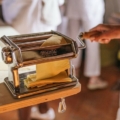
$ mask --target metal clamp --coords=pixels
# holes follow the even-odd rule
[[[61,102],[59,103],[58,112],[61,113],[65,112],[66,110],[66,106],[65,99],[63,98],[61,98]]]

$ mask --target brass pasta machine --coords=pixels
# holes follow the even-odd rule
[[[8,77],[5,78],[4,81],[7,87],[15,98],[19,98],[26,97],[32,95],[49,92],[50,91],[66,88],[71,86],[75,86],[78,82],[78,80],[75,76],[74,72],[74,68],[71,62],[71,59],[77,57],[79,50],[79,49],[83,49],[85,48],[85,44],[80,40],[80,45],[78,48],[77,42],[72,39],[58,32],[52,31],[48,32],[36,33],[31,34],[27,34],[11,36],[5,36],[1,37],[0,42],[0,44],[2,48],[2,59],[4,62],[4,63],[8,65]],[[69,59],[70,63],[70,68],[66,70],[67,74],[72,80],[72,82],[66,83],[60,83],[52,84],[44,86],[41,87],[37,86],[33,88],[27,88],[24,84],[24,80],[27,76],[29,74],[34,73],[37,71],[26,72],[21,74],[20,72],[19,74],[19,69],[25,67],[34,65],[48,62],[53,61],[63,60],[64,59]],[[38,47],[45,41],[53,35],[58,35],[63,37],[67,42],[66,44],[57,45],[44,47]]]

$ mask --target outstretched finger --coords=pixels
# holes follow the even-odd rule
[[[109,29],[109,26],[104,24],[100,24],[95,27],[89,30],[92,31],[97,31],[101,32],[105,31]]]
[[[110,39],[101,39],[97,41],[100,43],[103,44],[108,44],[110,41]]]

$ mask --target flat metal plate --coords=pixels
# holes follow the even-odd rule
[[[20,88],[18,93],[16,92],[15,91],[13,83],[13,81],[9,81],[8,78],[4,78],[6,79],[4,81],[6,85],[12,94],[15,98],[19,98],[26,97],[31,95],[40,94],[48,92],[53,91],[60,89],[68,88],[72,86],[74,86],[78,83],[78,79],[77,78],[72,76],[72,78],[71,76],[72,82],[61,83],[57,83],[46,85],[42,87],[28,88],[25,86],[23,80],[26,78],[27,74],[35,73],[33,72],[28,72],[30,73],[26,72],[28,73],[20,74]]]

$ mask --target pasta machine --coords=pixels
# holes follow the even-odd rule
[[[0,40],[0,44],[2,48],[1,56],[4,63],[8,65],[8,75],[4,80],[5,83],[7,87],[12,94],[15,98],[20,98],[32,95],[49,92],[50,91],[61,89],[69,87],[74,86],[78,83],[78,79],[75,77],[74,68],[71,62],[71,59],[77,57],[79,50],[79,49],[83,49],[85,48],[85,44],[80,40],[80,45],[78,48],[77,42],[72,39],[58,32],[54,31],[48,31],[50,32],[35,33],[31,34],[27,34],[11,36],[2,36]],[[72,80],[72,82],[66,83],[59,83],[47,85],[41,87],[37,86],[33,88],[27,88],[24,84],[23,80],[25,79],[28,74],[34,73],[37,71],[32,71],[23,73],[19,73],[19,69],[25,67],[43,63],[52,61],[61,60],[64,59],[69,59],[71,67],[67,70],[66,71],[68,75]],[[43,47],[38,47],[47,39],[53,35],[58,35],[63,37],[67,42],[66,44],[58,45]]]

